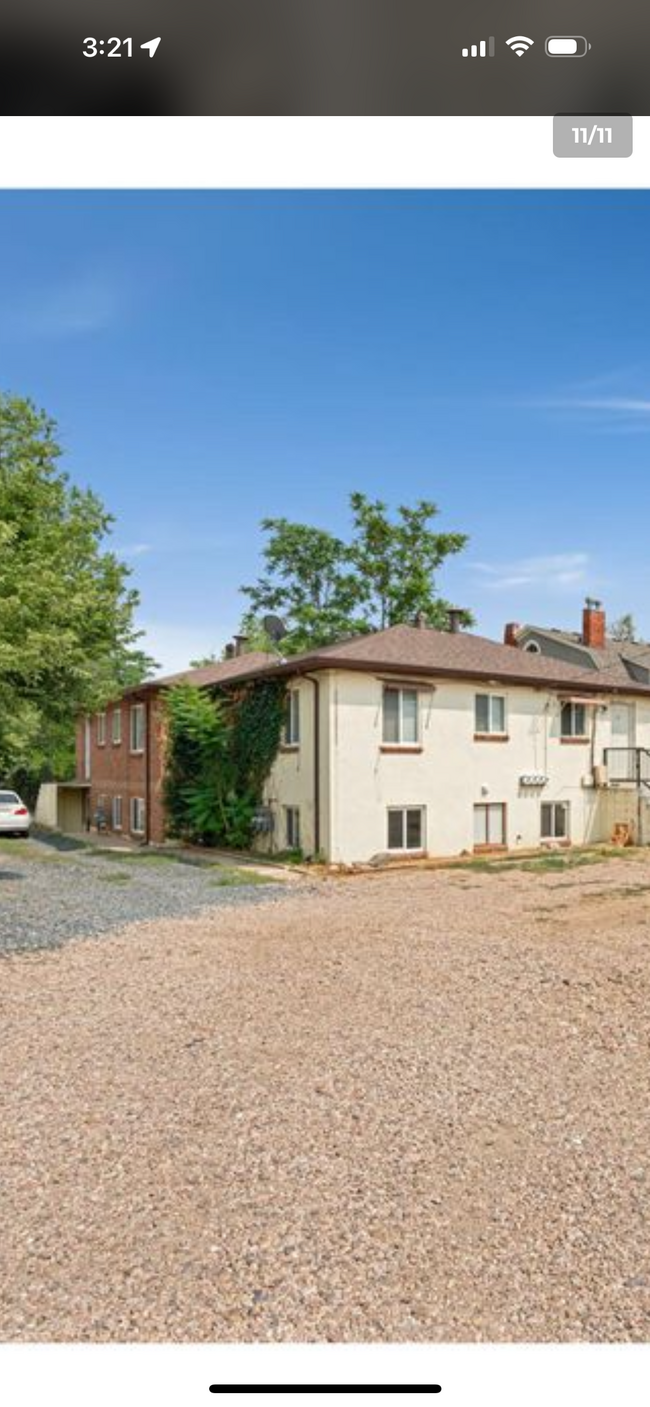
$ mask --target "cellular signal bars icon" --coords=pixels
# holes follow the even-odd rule
[[[474,58],[478,57],[482,58],[495,56],[495,40],[494,36],[490,36],[488,41],[482,40],[477,44],[473,44],[468,48],[462,48],[462,58]]]

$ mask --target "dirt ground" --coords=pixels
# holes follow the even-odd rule
[[[387,874],[325,883],[317,895],[139,925],[99,941],[75,941],[56,951],[5,958],[0,966],[2,1040],[0,1337],[5,1340],[287,1340],[638,1341],[650,1338],[650,929],[650,860],[636,857],[551,873],[458,871]]]

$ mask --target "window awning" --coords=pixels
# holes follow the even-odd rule
[[[605,701],[601,698],[597,697],[586,697],[578,695],[559,694],[559,698],[562,703],[570,703],[587,707],[599,707],[603,705]]]

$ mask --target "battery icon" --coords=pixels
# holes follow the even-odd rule
[[[583,36],[554,36],[546,38],[546,54],[550,57],[584,57],[587,53],[591,46]]]

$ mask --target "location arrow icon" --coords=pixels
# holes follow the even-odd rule
[[[161,37],[157,37],[140,45],[141,49],[145,49],[149,51],[150,58],[153,58],[161,41]]]

